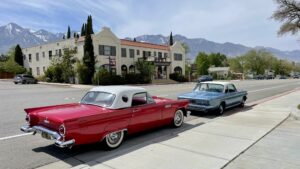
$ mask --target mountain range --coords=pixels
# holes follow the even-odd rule
[[[236,44],[228,42],[224,43],[219,43],[211,41],[201,38],[188,38],[184,36],[180,35],[174,35],[173,38],[174,40],[186,43],[189,47],[189,52],[187,55],[193,60],[200,51],[208,53],[216,53],[218,52],[226,55],[230,57],[238,56],[244,54],[248,51],[252,49],[263,49],[272,53],[276,56],[281,59],[287,59],[293,61],[300,62],[300,50],[284,51],[269,47],[257,47],[253,48],[245,46],[240,44]],[[10,47],[19,44],[23,47],[27,47],[39,44],[47,43],[59,40],[63,38],[64,33],[53,33],[46,30],[41,29],[36,31],[26,28],[24,28],[14,23],[10,23],[0,27],[0,53],[6,53]],[[169,36],[157,35],[142,35],[134,38],[138,41],[146,42],[158,44],[167,44],[169,40]],[[72,31],[72,34],[76,31]],[[129,37],[125,39],[130,39]]]

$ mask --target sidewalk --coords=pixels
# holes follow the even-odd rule
[[[80,155],[61,161],[56,162],[42,167],[43,169],[50,168],[69,168],[73,167],[76,169],[82,168],[86,169],[90,168],[101,169],[178,169],[218,169],[225,166],[242,153],[272,131],[288,118],[291,112],[300,102],[300,91],[296,91],[289,94],[248,108],[238,113],[233,114],[229,114],[206,123],[202,125],[196,125],[197,119],[190,121],[186,125],[195,125],[189,129],[182,132],[177,132],[169,133],[164,136],[151,140],[146,143],[137,143],[137,145],[126,149],[117,150],[107,156],[104,151],[98,154],[94,154],[92,158],[84,155]],[[83,164],[78,164],[78,162],[86,162]]]

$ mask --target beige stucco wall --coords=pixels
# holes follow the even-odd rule
[[[60,48],[63,55],[63,49],[66,48],[72,48],[76,47],[74,38],[71,39],[69,39],[51,43],[42,45],[39,45],[27,48],[23,48],[22,51],[25,56],[24,65],[25,68],[27,69],[32,68],[32,72],[33,76],[38,76],[37,73],[37,67],[39,67],[40,71],[40,75],[43,75],[44,73],[43,68],[44,66],[46,71],[49,66],[50,66],[51,62],[51,60],[49,60],[49,51],[52,51],[52,57],[53,59],[58,58],[58,54],[56,57],[56,50],[58,50],[58,52]],[[39,59],[37,62],[36,57],[36,53],[40,54],[39,55]],[[29,62],[29,54],[31,54],[31,62]],[[43,52],[45,52],[45,56],[43,58]]]
[[[171,61],[171,64],[168,70],[168,74],[173,73],[176,66],[181,66],[183,74],[185,70],[185,54],[184,49],[179,42],[175,42],[173,46],[170,47],[170,51],[168,50],[155,49],[151,48],[138,47],[126,45],[121,45],[121,40],[108,28],[104,27],[100,32],[92,36],[94,48],[94,52],[96,59],[96,67],[99,67],[105,64],[108,64],[109,62],[108,56],[104,56],[99,54],[99,45],[116,46],[116,57],[115,55],[116,62],[116,73],[121,76],[121,65],[127,65],[127,71],[129,71],[129,66],[134,64],[138,59],[143,57],[143,51],[150,51],[152,56],[154,56],[154,52],[156,52],[156,57],[158,57],[158,52],[162,52],[162,57],[164,57],[164,53],[167,53],[168,57],[167,61]],[[46,70],[50,66],[51,62],[48,55],[48,51],[52,49],[52,58],[59,57],[55,55],[55,50],[67,48],[77,48],[77,54],[74,55],[78,60],[82,60],[83,55],[84,41],[77,42],[76,39],[72,38],[61,41],[32,47],[23,49],[23,53],[26,55],[26,59],[24,60],[24,64],[27,69],[32,68],[32,74],[37,77],[36,67],[40,67],[40,75],[44,75],[43,68],[44,66]],[[174,53],[181,53],[183,57],[182,61],[174,61]],[[126,57],[121,57],[121,48],[126,48]],[[130,58],[130,54],[129,49],[134,49],[134,58]],[[30,53],[32,56],[32,61],[29,63],[28,56]],[[39,61],[36,61],[36,53],[39,53]],[[42,52],[45,52],[45,57],[42,57]],[[137,50],[139,50],[139,55],[137,55]],[[63,55],[63,49],[62,52]]]
[[[185,70],[185,61],[186,59],[185,50],[181,44],[181,43],[177,41],[173,44],[174,45],[170,47],[171,51],[171,73],[174,73],[174,68],[178,66],[182,68],[182,72],[184,76]],[[175,53],[179,53],[182,54],[182,59],[183,60],[179,61],[174,60],[174,55]]]

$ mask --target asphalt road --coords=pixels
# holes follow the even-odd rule
[[[124,152],[130,151],[130,147],[138,148],[145,145],[150,140],[156,139],[163,135],[170,134],[170,132],[181,132],[194,127],[187,122],[192,119],[199,119],[199,125],[211,120],[223,117],[217,117],[212,114],[206,115],[194,115],[186,119],[186,123],[182,128],[178,129],[163,128],[137,135],[129,137],[119,149],[112,151],[104,151],[100,144],[81,146],[71,150],[67,149],[60,149],[52,145],[52,142],[44,139],[37,135],[36,136],[26,135],[19,131],[19,127],[24,124],[24,116],[25,118],[24,108],[57,104],[69,103],[74,102],[78,102],[88,89],[83,89],[45,85],[14,85],[12,82],[0,81],[0,159],[0,168],[33,168],[71,157],[75,159],[70,161],[70,165],[77,165],[83,161],[89,161],[94,158],[101,156],[108,158],[113,158],[114,154]],[[253,102],[285,92],[300,87],[300,80],[254,80],[250,81],[238,81],[234,82],[238,89],[243,89],[248,91],[248,98],[247,103]],[[178,94],[191,91],[195,85],[194,83],[184,83],[186,84],[158,85],[144,86],[152,95],[176,99]],[[238,112],[238,108],[224,112],[228,114]]]

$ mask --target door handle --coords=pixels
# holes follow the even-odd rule
[[[133,112],[137,112],[141,110],[137,108],[138,109],[133,109]]]

